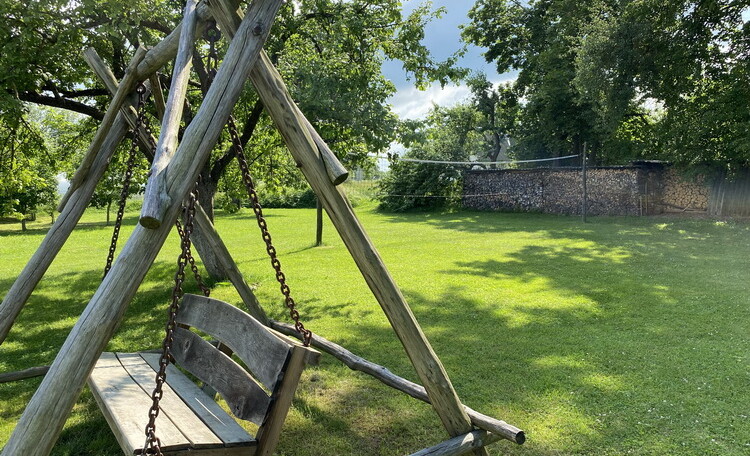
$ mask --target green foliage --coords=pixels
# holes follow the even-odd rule
[[[378,197],[381,209],[392,211],[402,211],[412,209],[430,209],[451,207],[459,200],[462,186],[461,173],[462,167],[453,165],[397,161],[393,160],[388,174],[378,183]],[[403,157],[413,159],[447,161],[467,161],[472,156],[477,157],[485,154],[487,143],[477,127],[481,120],[481,114],[470,104],[460,104],[450,108],[433,107],[421,129],[421,136],[425,140],[412,142]]]
[[[32,109],[33,123],[28,123],[22,114],[13,112],[0,115],[0,144],[4,144],[0,152],[0,212],[0,216],[10,216],[22,221],[34,217],[37,210],[42,206],[53,204],[56,197],[56,170],[61,160],[60,149],[49,140],[49,132],[54,130],[56,117],[51,113],[45,110]]]
[[[464,39],[487,49],[486,59],[496,63],[499,71],[520,70],[516,88],[524,101],[517,126],[512,133],[518,141],[515,151],[521,159],[581,152],[583,142],[587,142],[595,163],[621,164],[636,158],[661,158],[685,165],[731,171],[750,165],[750,110],[745,103],[737,103],[750,92],[747,76],[750,72],[748,28],[742,14],[747,12],[748,2],[671,0],[573,2],[566,0],[519,2],[508,0],[478,0],[470,13],[471,23],[463,30]]]

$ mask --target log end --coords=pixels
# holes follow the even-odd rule
[[[161,222],[158,218],[151,216],[143,216],[139,219],[139,223],[145,228],[153,230],[157,229],[161,226]]]
[[[520,445],[524,444],[526,440],[525,433],[524,431],[520,431],[516,434],[515,439],[515,443],[519,444]]]

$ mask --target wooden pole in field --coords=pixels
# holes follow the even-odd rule
[[[74,327],[38,389],[27,406],[3,450],[2,456],[28,456],[49,454],[93,366],[120,322],[127,306],[161,247],[180,211],[180,204],[172,204],[165,218],[166,223],[154,231],[137,226],[99,288]],[[193,121],[187,129],[175,156],[167,171],[167,190],[172,201],[181,202],[189,192],[239,97],[249,73],[270,30],[273,18],[281,4],[281,0],[259,0],[252,3],[226,55],[213,84]]]
[[[250,73],[250,78],[266,109],[279,130],[298,165],[323,205],[374,295],[378,301],[405,349],[430,398],[433,407],[450,436],[462,435],[473,430],[471,423],[442,364],[432,348],[402,294],[360,223],[342,190],[331,183],[322,158],[299,109],[290,96],[282,79],[265,53],[261,52],[260,57]],[[219,0],[209,5],[216,19],[230,38],[241,16],[231,7],[216,7],[215,4],[232,5]],[[488,454],[482,447],[475,454]]]

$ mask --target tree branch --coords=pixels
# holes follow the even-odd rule
[[[243,146],[244,147],[250,140],[259,121],[264,108],[261,101],[257,100],[246,120],[240,140]],[[221,157],[216,160],[210,172],[211,179],[216,183],[228,165],[235,156],[233,146],[230,146]]]
[[[22,92],[18,92],[17,95],[20,100],[43,105],[65,109],[87,115],[98,120],[102,120],[104,117],[104,113],[93,107],[77,101],[64,98],[60,98],[42,95],[36,92],[30,91],[26,91]]]

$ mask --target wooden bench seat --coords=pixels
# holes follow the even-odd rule
[[[224,448],[226,455],[253,454],[247,447],[256,446],[257,441],[211,398],[174,366],[170,365],[167,372],[167,383],[163,387],[164,394],[160,404],[160,414],[157,420],[157,433],[162,443],[162,451],[166,453],[194,450]],[[115,423],[113,430],[124,452],[130,455],[140,454],[145,440],[144,430],[148,420],[147,412],[152,404],[151,396],[154,386],[160,355],[155,353],[103,353],[90,376],[89,385],[110,426]]]
[[[306,363],[316,363],[320,353],[285,337],[264,326],[240,309],[218,300],[195,295],[185,295],[176,321],[182,326],[176,329],[172,353],[178,365],[218,392],[225,399],[234,417],[254,422],[260,427],[254,438],[187,376],[174,366],[169,366],[155,428],[165,454],[214,455],[268,455],[272,454],[302,371]],[[90,375],[89,386],[126,456],[141,454],[145,439],[145,431],[160,355],[155,353],[103,353]],[[246,369],[187,327],[194,327],[216,338],[243,361]]]

